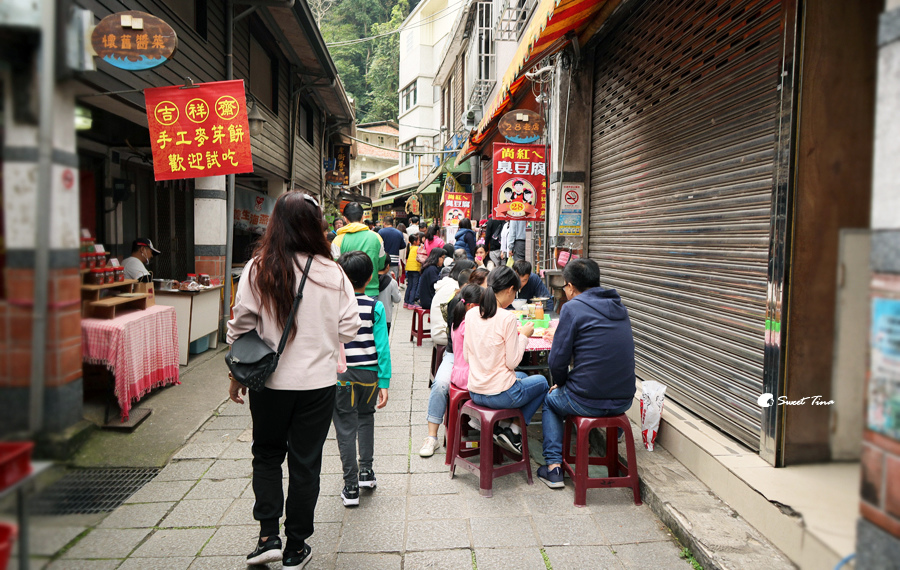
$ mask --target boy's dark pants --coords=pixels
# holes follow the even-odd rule
[[[375,371],[348,368],[346,372],[338,375],[338,380],[342,385],[338,385],[333,414],[333,420],[343,468],[344,485],[358,486],[358,472],[363,469],[372,469],[374,450],[374,417],[378,395],[378,377]],[[357,464],[357,441],[359,458]]]

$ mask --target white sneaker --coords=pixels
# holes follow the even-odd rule
[[[429,457],[433,456],[436,450],[440,447],[440,443],[437,437],[428,436],[425,439],[422,447],[419,452],[420,457]]]
[[[469,420],[468,425],[473,429],[479,431],[481,430],[481,426],[480,421],[478,418],[472,417]]]

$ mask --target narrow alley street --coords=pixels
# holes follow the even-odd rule
[[[427,339],[420,348],[407,341],[411,312],[397,308],[392,333],[393,376],[388,406],[376,414],[375,465],[378,483],[376,491],[363,490],[360,507],[349,509],[341,506],[341,466],[333,430],[326,441],[315,534],[308,542],[313,547],[312,569],[417,569],[424,568],[498,570],[617,568],[684,569],[690,565],[679,556],[680,548],[647,505],[634,506],[629,489],[590,490],[587,508],[574,507],[571,481],[564,490],[551,490],[536,478],[530,487],[521,472],[495,480],[493,499],[479,497],[477,476],[460,469],[451,481],[442,448],[432,458],[422,459],[417,453],[424,436],[431,342]],[[252,517],[251,458],[251,420],[248,408],[226,401],[156,477],[95,526],[86,529],[56,528],[60,532],[75,533],[79,538],[66,541],[50,565],[47,558],[34,558],[32,568],[83,570],[151,568],[155,570],[242,569],[259,529]],[[530,429],[532,458],[541,456],[537,424]],[[43,542],[53,542],[54,526],[36,531]],[[225,367],[222,363],[222,391],[225,395]]]

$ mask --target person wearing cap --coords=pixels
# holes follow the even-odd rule
[[[150,273],[147,268],[147,266],[152,258],[162,253],[153,247],[152,241],[146,238],[139,238],[133,241],[131,256],[125,259],[123,263],[124,271],[126,279],[135,279],[144,282],[150,282]]]

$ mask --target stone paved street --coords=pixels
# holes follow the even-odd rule
[[[315,553],[308,569],[411,569],[426,568],[500,570],[615,568],[689,569],[689,564],[679,557],[680,548],[646,505],[635,507],[628,489],[589,490],[587,508],[574,508],[571,483],[563,490],[550,490],[535,477],[533,486],[527,485],[524,474],[517,473],[495,480],[493,499],[479,497],[477,477],[460,469],[452,481],[443,460],[443,447],[433,458],[423,459],[417,453],[426,432],[425,422],[431,342],[416,347],[408,341],[411,311],[397,309],[392,341],[393,377],[388,406],[376,415],[376,491],[363,490],[359,508],[345,509],[340,502],[341,466],[333,429],[326,444],[315,534],[309,541]],[[70,546],[48,569],[243,569],[245,556],[254,543],[258,528],[252,517],[250,419],[248,407],[227,402],[209,419],[154,480],[74,542],[71,536],[58,542]],[[46,541],[56,534],[78,532],[69,527],[41,530]],[[533,456],[540,456],[536,425],[532,428]],[[34,567],[44,567],[36,558]]]

